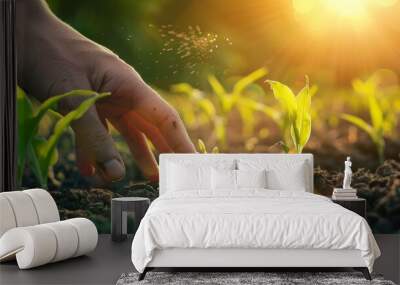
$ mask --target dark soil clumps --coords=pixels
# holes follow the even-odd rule
[[[358,196],[367,200],[367,220],[374,233],[392,233],[396,232],[400,233],[400,162],[393,160],[387,160],[373,172],[369,170],[362,168],[353,173],[352,186],[358,190]],[[316,168],[314,174],[314,182],[315,192],[326,196],[330,196],[334,187],[341,187],[343,179],[343,174],[338,172],[333,171],[329,172],[320,168]]]

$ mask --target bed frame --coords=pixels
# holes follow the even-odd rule
[[[318,249],[281,249],[217,248],[202,249],[194,248],[172,248],[168,249],[156,250],[152,260],[145,269],[139,276],[139,280],[143,280],[147,272],[156,268],[224,268],[234,269],[236,271],[245,271],[250,269],[283,268],[290,270],[290,268],[341,268],[345,267],[361,271],[367,280],[371,280],[371,276],[359,250],[340,250]],[[275,160],[287,160],[294,161],[302,160],[306,161],[308,183],[306,191],[313,193],[313,154],[204,154],[200,155],[196,154],[162,154],[160,157],[160,195],[166,192],[168,162],[175,161],[190,160],[191,162],[204,159],[209,160],[219,159],[260,158]]]
[[[258,269],[284,268],[290,271],[290,268],[324,268],[331,269],[341,267],[352,268],[363,273],[364,277],[368,280],[372,279],[359,250],[330,250],[308,249],[239,249],[235,248],[219,249],[196,249],[170,248],[172,249],[156,250],[154,253],[153,259],[139,276],[139,280],[143,280],[147,272],[157,268],[231,268],[237,271],[245,271],[248,269],[260,268]]]

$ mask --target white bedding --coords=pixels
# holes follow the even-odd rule
[[[155,249],[176,248],[254,248],[325,249],[359,249],[367,267],[372,271],[374,260],[381,254],[367,222],[360,216],[332,202],[326,197],[305,192],[293,191],[271,191],[263,189],[249,189],[239,191],[221,191],[218,197],[210,196],[203,192],[200,197],[198,191],[188,191],[177,193],[166,193],[154,201],[142,221],[134,238],[132,246],[132,261],[136,269],[141,273],[151,260]]]

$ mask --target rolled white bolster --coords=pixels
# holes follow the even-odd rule
[[[26,269],[39,266],[47,263],[59,261],[89,253],[96,248],[98,237],[96,226],[90,220],[83,218],[75,218],[73,219],[38,225],[26,227],[19,227],[8,230],[0,239],[0,261],[9,259],[16,255],[17,262],[20,269]]]
[[[11,229],[17,227],[16,222],[13,210],[10,203],[6,197],[0,196],[0,237],[6,232]]]
[[[53,258],[51,262],[55,262],[70,258],[74,256],[77,250],[78,246],[78,234],[71,224],[65,221],[60,221],[62,222],[57,222],[45,224],[42,225],[52,230],[56,237],[57,242],[57,246],[56,253]]]
[[[0,239],[0,259],[8,259],[12,255],[16,255],[17,262],[20,269],[26,269],[39,266],[51,262],[56,253],[57,243],[56,238],[52,230],[41,225],[34,226],[14,228],[6,232]]]
[[[74,226],[77,231],[78,235],[78,248],[74,256],[74,257],[82,255],[88,253],[92,251],[96,248],[98,239],[98,234],[97,229],[93,222],[87,219],[83,218],[72,218],[74,219],[64,220]]]
[[[30,226],[38,224],[38,216],[34,205],[32,200],[29,195],[28,195],[22,191],[13,191],[9,192],[4,192],[0,194],[4,197],[9,201],[14,213],[17,227],[23,227]]]
[[[54,200],[47,190],[40,189],[29,189],[22,192],[29,195],[33,202],[36,209],[37,215],[38,215],[39,223],[40,224],[55,222],[60,220],[59,213],[56,204]]]

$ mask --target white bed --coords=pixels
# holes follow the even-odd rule
[[[143,278],[147,270],[156,267],[347,267],[361,268],[367,279],[372,269],[374,260],[381,254],[367,223],[362,217],[331,202],[328,198],[313,194],[313,157],[309,154],[294,155],[274,154],[161,154],[160,159],[160,197],[154,201],[142,221],[134,238],[132,246],[132,262]],[[209,166],[217,173],[235,173],[235,187],[231,187],[223,180],[217,190],[215,181],[218,174],[212,174],[210,179],[214,181],[211,187],[206,183]],[[246,181],[260,174],[261,170],[266,172],[267,185],[263,188],[247,187],[238,188],[238,184],[253,185],[254,181]],[[190,169],[200,170],[195,176],[190,177]]]

